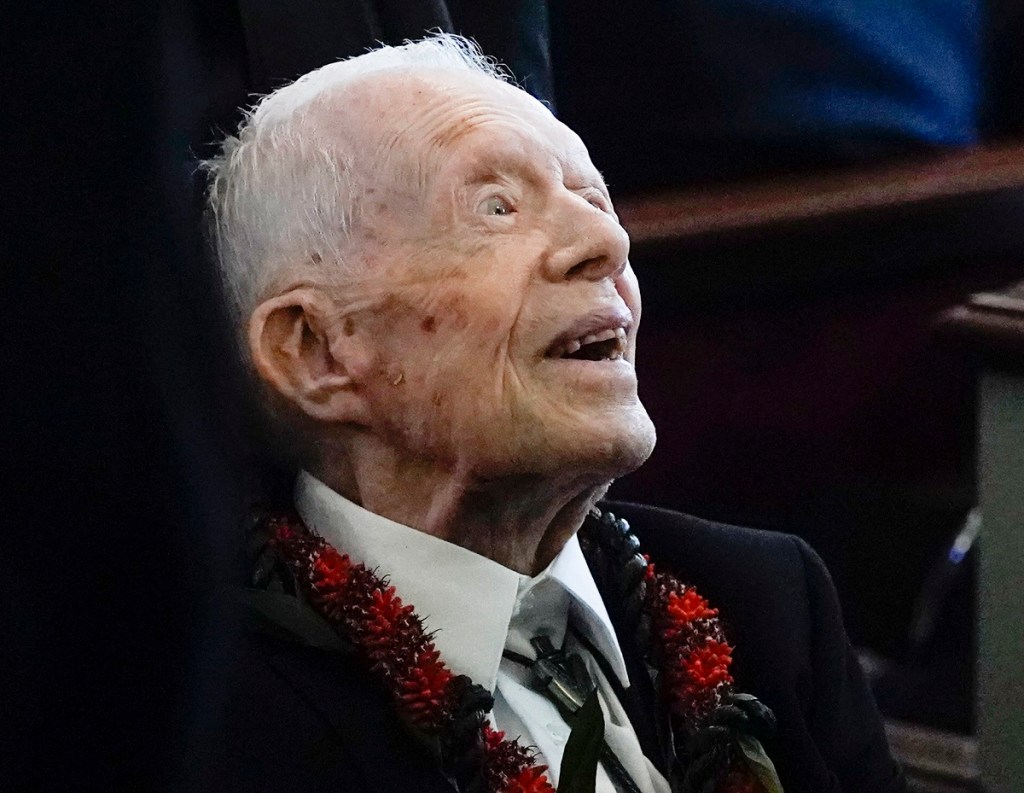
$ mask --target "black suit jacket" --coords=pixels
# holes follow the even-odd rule
[[[778,720],[778,733],[764,743],[787,793],[893,793],[904,790],[904,781],[888,750],[878,714],[845,634],[835,592],[823,563],[803,541],[791,536],[719,525],[669,511],[633,505],[610,504],[611,511],[628,520],[655,562],[696,586],[718,609],[735,649],[733,671],[740,689],[756,695],[773,710]],[[417,746],[400,725],[384,693],[368,683],[362,673],[340,657],[253,633],[241,635],[224,661],[225,687],[207,705],[216,718],[209,734],[194,749],[195,788],[213,791],[356,791],[448,793],[452,790],[428,753]],[[655,760],[657,742],[648,717],[654,710],[638,650],[619,632],[633,683],[623,702],[650,757]]]

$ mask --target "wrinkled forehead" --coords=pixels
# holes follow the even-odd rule
[[[440,71],[422,72],[393,71],[369,76],[346,88],[345,95],[326,103],[327,113],[338,112],[347,115],[357,144],[378,178],[390,173],[406,186],[425,186],[428,180],[455,160],[482,168],[491,162],[530,160],[538,167],[554,167],[568,172],[567,177],[587,181],[601,180],[582,141],[535,98],[518,88],[482,74]]]

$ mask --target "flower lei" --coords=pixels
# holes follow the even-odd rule
[[[265,520],[267,548],[285,563],[305,600],[351,644],[359,661],[389,693],[401,718],[419,735],[439,739],[443,755],[453,755],[445,769],[460,789],[494,793],[556,793],[546,774],[547,766],[534,764],[532,751],[488,725],[483,715],[493,705],[489,694],[464,676],[457,676],[447,667],[413,607],[404,603],[387,580],[348,558],[305,527],[296,516],[277,516]],[[729,669],[733,651],[719,623],[718,612],[695,590],[668,574],[657,572],[648,559],[643,574],[645,589],[641,610],[649,622],[652,660],[660,672],[660,689],[683,743],[682,750],[698,773],[685,775],[681,789],[715,793],[770,793],[779,787],[765,781],[754,766],[744,762],[726,728],[731,724],[747,725],[753,716],[771,714],[751,697],[735,694]]]

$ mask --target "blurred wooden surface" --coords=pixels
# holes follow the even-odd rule
[[[617,200],[617,210],[635,245],[702,235],[728,233],[851,215],[933,204],[951,199],[960,200],[1007,190],[1024,189],[1024,145],[1016,144],[962,151],[918,161],[863,170],[787,179],[767,184],[758,183],[673,192]]]

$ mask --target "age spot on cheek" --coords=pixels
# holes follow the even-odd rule
[[[343,332],[345,336],[352,336],[355,331],[355,323],[352,317],[345,317],[343,325]]]
[[[433,333],[436,329],[436,321],[435,316],[431,315],[424,318],[421,323],[420,326],[423,332],[428,333]]]
[[[464,299],[460,294],[443,301],[439,307],[444,315],[444,320],[449,326],[455,330],[463,330],[469,325],[469,320],[464,305]]]

